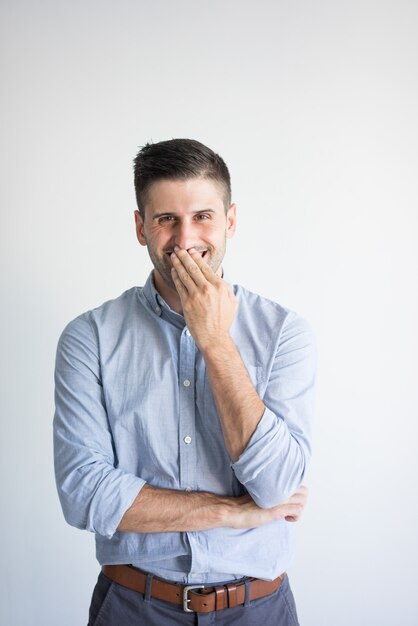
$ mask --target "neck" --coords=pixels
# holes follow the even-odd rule
[[[154,270],[153,275],[155,288],[171,309],[180,314],[183,314],[183,311],[181,301],[177,291],[175,288],[169,286],[166,282],[161,276],[158,271]]]

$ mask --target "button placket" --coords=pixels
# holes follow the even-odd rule
[[[184,489],[189,488],[196,489],[196,457],[195,434],[195,344],[187,334],[186,329],[181,335],[180,339],[179,360],[179,448],[180,470],[180,488]]]

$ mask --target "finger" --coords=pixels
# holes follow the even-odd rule
[[[176,276],[188,293],[191,293],[196,287],[196,283],[183,264],[174,252],[170,256],[173,266],[176,271]]]
[[[188,292],[186,288],[180,279],[177,271],[176,268],[172,267],[171,270],[171,274],[176,288],[181,300],[183,301],[187,296]]]
[[[181,273],[184,269],[196,285],[201,286],[205,281],[205,277],[202,272],[201,268],[196,261],[198,260],[192,257],[190,253],[187,250],[181,249],[176,246],[174,250],[174,255],[171,255],[172,257],[173,266],[176,260],[182,265],[175,265],[181,279],[182,277]],[[198,258],[201,260],[200,254]]]
[[[306,486],[302,485],[297,489],[297,491],[289,498],[289,502],[291,500],[296,500],[304,502],[306,502],[308,497],[308,490]]]
[[[213,270],[205,261],[197,251],[195,248],[191,248],[187,251],[199,268],[203,275],[209,282],[214,283],[218,282],[220,279],[219,277]]]
[[[296,493],[298,494],[295,494],[289,498],[288,503],[301,505],[302,507],[306,505],[307,501],[307,497],[305,494],[301,493]]]
[[[278,505],[277,509],[278,509],[280,513],[280,517],[285,519],[288,517],[299,519],[302,513],[303,509],[303,505],[299,503],[287,503],[282,505]]]
[[[300,485],[297,489],[292,495],[300,495],[305,494],[303,495],[308,495],[308,490],[306,486],[304,485]]]

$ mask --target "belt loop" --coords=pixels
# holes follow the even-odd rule
[[[153,574],[149,573],[147,574],[145,592],[144,597],[144,601],[146,602],[150,602],[151,600],[151,590],[152,586]]]
[[[237,605],[237,588],[235,584],[234,583],[230,583],[226,585],[226,586],[228,597],[228,607],[231,608],[235,608]]]
[[[217,611],[221,610],[225,608],[225,594],[226,596],[225,590],[226,592],[225,587],[221,585],[217,585],[216,587],[215,585],[215,610]]]
[[[245,582],[245,599],[244,606],[247,607],[250,605],[250,579],[248,578],[246,578],[244,582]]]

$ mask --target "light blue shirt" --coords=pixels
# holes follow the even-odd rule
[[[172,310],[155,290],[151,274],[144,287],[133,287],[117,298],[79,316],[67,325],[58,342],[55,377],[54,453],[57,486],[65,518],[69,524],[95,533],[97,558],[100,564],[130,563],[162,577],[186,583],[215,582],[246,576],[273,579],[287,569],[292,558],[291,523],[281,520],[253,529],[216,528],[197,532],[128,533],[116,531],[121,519],[145,483],[158,487],[179,490],[206,491],[225,496],[238,496],[248,492],[260,507],[271,507],[286,500],[302,482],[311,450],[311,433],[315,355],[312,333],[308,324],[293,312],[240,286],[233,286],[239,306],[230,333],[266,410],[250,441],[237,462],[232,463],[227,452],[203,358],[187,328],[183,317]]]

